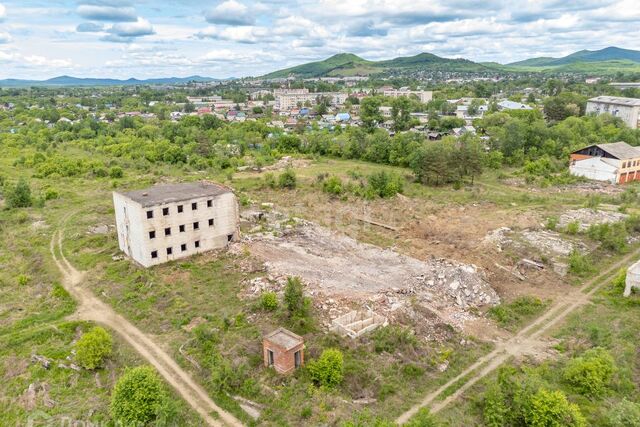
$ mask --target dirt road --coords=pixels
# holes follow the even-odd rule
[[[580,292],[572,293],[573,299],[560,299],[545,313],[511,338],[503,342],[499,342],[494,350],[478,360],[458,375],[428,395],[419,403],[411,408],[396,419],[396,423],[403,425],[422,408],[429,406],[432,413],[436,413],[458,398],[467,390],[500,366],[512,356],[522,356],[544,351],[548,344],[539,339],[544,333],[559,323],[575,310],[589,302],[591,297],[604,285],[610,280],[612,274],[640,254],[640,250],[636,250],[608,268],[603,272],[582,286]],[[444,393],[448,388],[461,381],[465,381],[455,392],[442,400],[436,401],[437,397]],[[465,380],[468,375],[472,376]]]
[[[62,283],[64,287],[78,303],[78,311],[71,317],[81,320],[93,321],[104,325],[115,331],[127,341],[138,353],[152,365],[176,391],[202,418],[205,423],[210,426],[242,426],[241,422],[231,414],[218,407],[208,395],[206,391],[191,378],[175,361],[147,336],[122,316],[118,314],[109,306],[93,295],[91,291],[82,286],[86,272],[81,272],[75,269],[65,257],[62,251],[62,231],[55,231],[50,244],[50,250],[54,260],[63,277]]]

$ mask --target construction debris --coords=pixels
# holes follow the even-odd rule
[[[629,215],[618,212],[583,208],[582,209],[570,210],[561,215],[558,222],[558,227],[565,228],[572,223],[578,223],[578,231],[586,231],[591,225],[600,224],[609,224],[619,222],[625,220]]]
[[[524,230],[521,235],[524,241],[543,252],[554,255],[568,256],[575,248],[574,244],[562,238],[560,234],[556,232],[545,230],[534,231],[530,230]]]
[[[380,326],[386,326],[388,323],[386,317],[376,314],[372,310],[364,311],[356,311],[354,310],[333,320],[331,330],[343,336],[348,336],[353,339],[361,336],[375,329]]]
[[[51,360],[43,356],[35,354],[31,354],[31,362],[34,363],[40,363],[45,369],[49,369],[51,365]]]

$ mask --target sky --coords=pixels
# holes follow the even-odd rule
[[[337,53],[351,52],[371,61],[428,52],[445,57],[506,63],[538,56],[562,56],[584,48],[592,50],[612,46],[640,50],[640,0],[302,0],[297,2],[281,0],[177,0],[163,1],[141,0],[73,0],[51,1],[29,0],[0,0],[0,78],[43,79],[61,75],[84,77],[142,78],[198,75],[217,78],[257,76],[286,67],[323,59]]]

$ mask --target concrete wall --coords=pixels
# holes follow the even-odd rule
[[[230,192],[216,196],[204,197],[178,202],[145,207],[118,193],[114,193],[114,204],[120,249],[143,266],[147,267],[214,249],[222,248],[228,244],[230,235],[232,240],[239,239],[239,211],[235,195]],[[153,218],[147,219],[147,210],[153,210]],[[169,215],[163,215],[163,208],[169,208]],[[183,205],[183,213],[178,213],[178,205]],[[149,236],[149,231],[155,231],[155,239]],[[191,203],[197,203],[197,210],[192,210]],[[170,235],[165,236],[165,228],[170,228]],[[152,251],[157,251],[157,258],[152,258]],[[212,200],[212,207],[207,206],[207,200]],[[167,254],[167,248],[171,248],[172,254]],[[209,219],[213,219],[213,226],[209,225]],[[194,222],[198,222],[198,229],[194,228]],[[184,231],[180,232],[180,225],[184,225]],[[182,245],[186,245],[186,249],[182,250]],[[199,247],[194,246],[199,241]]]
[[[605,181],[616,184],[618,176],[618,168],[606,163],[599,157],[586,158],[588,159],[572,161],[569,168],[572,175],[579,176],[594,180]]]
[[[605,103],[600,102],[588,101],[586,108],[586,114],[593,114],[600,115],[598,114],[608,113],[620,118],[632,129],[637,129],[640,111],[640,107],[622,105]]]
[[[640,260],[630,267],[627,272],[626,279],[624,295],[625,297],[630,295],[632,288],[640,289]]]

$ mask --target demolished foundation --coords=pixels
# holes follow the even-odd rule
[[[386,317],[377,314],[370,310],[362,312],[354,310],[333,320],[332,323],[331,330],[343,336],[348,336],[355,339],[375,329],[380,326],[386,326],[388,323]]]

